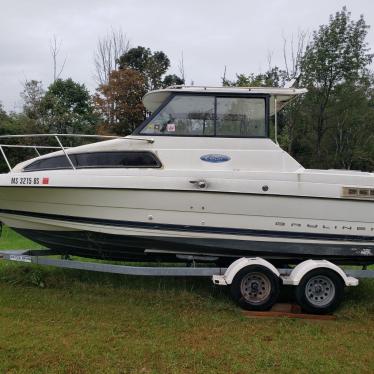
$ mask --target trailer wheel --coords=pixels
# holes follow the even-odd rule
[[[280,289],[280,279],[270,270],[264,266],[256,265],[250,265],[240,270],[235,276],[231,284],[231,295],[234,301],[239,304],[240,307],[247,310],[268,310],[274,305],[278,297]]]
[[[315,269],[307,273],[301,280],[299,284],[296,288],[296,300],[305,312],[316,314],[326,314],[331,313],[337,309],[343,297],[344,291],[344,283],[341,277],[334,271],[329,269],[324,268],[322,269]]]

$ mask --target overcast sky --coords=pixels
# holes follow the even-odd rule
[[[264,72],[268,65],[268,56],[272,55],[272,64],[282,64],[283,36],[290,40],[292,35],[296,36],[299,30],[312,31],[320,25],[328,22],[328,16],[346,5],[356,20],[363,13],[368,24],[374,26],[374,0],[268,0],[264,1],[244,0],[154,0],[1,0],[0,17],[0,100],[7,110],[21,110],[22,104],[19,93],[25,80],[41,80],[45,88],[50,84],[53,76],[53,68],[49,44],[54,34],[62,42],[60,54],[61,61],[67,59],[62,78],[71,78],[86,85],[93,92],[95,88],[93,56],[98,38],[102,37],[112,28],[121,28],[133,46],[141,45],[156,50],[163,50],[173,62],[169,73],[178,73],[178,63],[183,50],[187,83],[218,85],[226,64],[228,78],[234,78],[236,73]],[[368,37],[369,45],[374,48],[374,29],[370,29]]]

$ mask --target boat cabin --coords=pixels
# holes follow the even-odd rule
[[[69,149],[65,149],[60,141],[60,137],[76,136],[72,134],[51,134],[59,144],[59,151],[43,155],[20,164],[13,168],[8,164],[10,171],[34,172],[48,170],[76,169],[161,168],[171,168],[176,169],[209,167],[200,163],[202,159],[206,163],[216,163],[215,169],[222,168],[230,168],[239,170],[286,170],[293,171],[299,169],[300,165],[270,140],[269,119],[274,114],[275,134],[275,143],[277,143],[277,112],[287,103],[298,95],[305,93],[306,89],[282,88],[251,88],[174,86],[164,89],[150,92],[144,96],[143,102],[150,115],[130,136],[85,145]],[[188,144],[183,137],[194,138]],[[187,162],[185,155],[187,150],[191,157]],[[27,146],[37,151],[40,147],[36,146]],[[220,154],[225,149],[225,155]],[[0,144],[0,151],[4,152]]]
[[[306,89],[264,88],[195,87],[177,86],[161,90],[153,91],[145,95],[143,102],[148,111],[153,113],[145,122],[136,129],[133,135],[161,136],[214,137],[269,138],[269,117],[278,111],[288,102],[297,95],[304,93]]]

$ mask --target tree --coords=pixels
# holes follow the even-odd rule
[[[2,102],[0,102],[0,130],[1,130],[3,126],[1,126],[4,121],[7,120],[8,117],[6,111],[4,110]]]
[[[301,61],[301,84],[307,87],[309,92],[306,96],[306,102],[308,109],[307,115],[312,119],[312,133],[316,144],[317,162],[322,161],[322,141],[329,127],[329,122],[331,103],[337,100],[332,96],[336,96],[338,92],[337,87],[348,82],[352,84],[360,78],[372,61],[373,55],[369,53],[369,49],[365,41],[368,28],[362,15],[357,21],[351,20],[351,14],[345,7],[331,17],[328,24],[320,26],[318,30],[314,32],[311,40]]]
[[[119,69],[133,69],[140,73],[144,78],[146,84],[147,90],[152,90],[161,88],[171,84],[184,84],[183,80],[175,75],[164,76],[170,66],[170,60],[164,52],[158,51],[153,52],[148,48],[140,46],[129,50],[119,58]]]
[[[31,119],[22,113],[12,113],[8,114],[3,108],[0,101],[0,135],[9,135],[22,134],[35,133],[36,131],[35,121]],[[11,166],[13,166],[26,159],[31,157],[35,157],[35,151],[30,149],[10,148],[4,147],[4,151]],[[22,140],[14,139],[5,139],[1,141],[7,144],[26,144]],[[0,172],[8,172],[8,167],[0,154]]]
[[[290,155],[294,156],[299,143],[299,136],[302,135],[302,131],[303,124],[301,115],[304,103],[304,96],[298,96],[291,101],[280,113],[279,130],[280,130],[278,139],[281,146],[285,148]],[[292,34],[289,42],[286,38],[283,38],[283,53],[284,67],[282,70],[282,85],[286,84],[290,87],[299,87],[301,72],[301,62],[305,52],[305,46],[308,33],[304,31],[299,31],[297,35],[296,42]]]
[[[24,88],[22,92],[21,91],[21,96],[24,102],[23,109],[24,114],[31,119],[38,120],[40,115],[40,108],[41,102],[44,96],[45,92],[42,86],[42,82],[35,80],[26,80],[24,84]]]
[[[354,168],[372,170],[374,169],[374,112],[372,106],[374,97],[373,80],[373,76],[364,76],[360,81],[353,84],[346,82],[337,87],[335,95],[339,98],[334,103],[331,113],[334,119],[332,130],[327,133],[327,142],[331,145],[330,162],[336,168],[350,169]]]
[[[10,119],[8,115],[4,109],[2,104],[0,101],[0,135],[2,135],[6,134],[6,130],[8,127],[10,120]]]
[[[119,58],[119,65],[120,69],[130,68],[142,73],[146,72],[148,69],[149,60],[151,59],[152,55],[151,49],[140,46],[129,50]]]
[[[290,82],[294,80],[295,81],[291,83],[293,87],[298,87],[301,73],[301,63],[304,56],[306,45],[306,41],[309,34],[305,31],[299,30],[297,35],[296,44],[292,34],[289,42],[284,36],[283,39],[283,45],[284,75],[285,79]]]
[[[15,113],[13,112],[9,114],[4,110],[1,101],[0,103],[0,135],[9,135],[27,133],[30,129],[34,129],[33,125],[36,122],[32,120],[22,113]]]
[[[171,86],[178,85],[182,85],[185,83],[183,79],[174,74],[170,74],[172,75],[168,75],[163,79],[162,86],[164,88]]]
[[[123,55],[127,53],[129,49],[129,42],[126,36],[121,29],[116,30],[112,29],[107,35],[102,38],[98,40],[97,47],[94,56],[94,60],[96,73],[95,77],[98,85],[107,84],[109,80],[110,73],[114,70],[118,70],[119,64],[119,58]]]
[[[55,81],[60,78],[61,75],[64,69],[67,60],[66,56],[64,60],[60,67],[58,65],[58,56],[60,53],[61,46],[62,42],[58,42],[57,38],[54,34],[53,38],[50,43],[50,49],[53,62],[53,81]]]
[[[13,134],[15,130],[15,126],[12,123],[12,121],[10,117],[3,108],[1,101],[0,104],[0,135],[6,135]],[[9,171],[8,167],[1,153],[0,156],[0,173],[3,173]],[[11,155],[6,151],[8,150],[4,148],[3,150],[6,154],[9,159]],[[8,161],[13,162],[13,159]],[[6,143],[6,140],[3,142]],[[10,164],[13,165],[13,163]]]
[[[100,114],[102,119],[102,124],[100,125],[99,132],[104,133],[113,133],[121,135],[126,135],[130,133],[145,119],[146,111],[142,103],[142,98],[148,90],[152,90],[174,85],[179,85],[185,82],[175,74],[165,75],[170,65],[170,60],[164,52],[160,51],[153,52],[148,48],[137,46],[139,47],[129,49],[118,58],[118,70],[115,69],[110,72],[108,82],[100,85],[96,91],[95,102],[96,112]]]
[[[150,86],[151,90],[159,88],[163,86],[162,76],[164,75],[170,66],[170,61],[164,52],[160,51],[156,51],[151,56],[148,61],[147,68],[147,74],[149,78]]]
[[[91,98],[89,93],[85,86],[75,82],[70,78],[65,80],[58,79],[49,86],[40,104],[40,120],[42,124],[50,133],[59,133],[64,134],[81,132],[85,133],[93,132],[97,119],[93,112],[93,107]]]
[[[133,131],[145,118],[145,109],[142,103],[142,98],[147,91],[146,83],[142,74],[136,70],[128,68],[124,68],[117,71],[113,70],[109,76],[109,82],[100,86],[97,90],[94,100],[97,111],[101,114],[103,121],[100,131],[106,133],[112,133],[120,135],[127,135]]]
[[[284,86],[285,80],[285,72],[277,67],[269,67],[269,70],[264,73],[256,74],[236,74],[236,80],[232,81],[228,80],[225,77],[222,82],[224,86],[247,87],[280,87]]]

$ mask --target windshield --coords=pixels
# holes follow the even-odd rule
[[[157,115],[153,117],[140,133],[146,135],[202,136],[243,137],[266,137],[265,98],[252,98],[240,97],[240,98],[207,96],[203,95],[176,95],[172,99]]]

